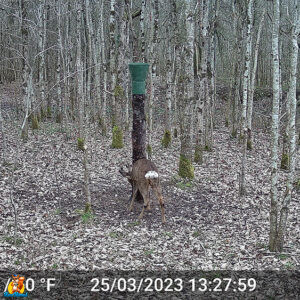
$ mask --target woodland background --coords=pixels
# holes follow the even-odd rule
[[[1,169],[0,178],[0,213],[1,263],[5,269],[12,266],[24,269],[90,269],[94,268],[149,269],[155,270],[172,268],[183,269],[299,269],[300,260],[299,221],[300,210],[299,139],[299,72],[298,55],[300,23],[300,8],[297,0],[278,1],[242,0],[147,0],[18,1],[0,0],[0,99]],[[167,224],[162,227],[157,203],[141,222],[135,221],[142,205],[136,202],[133,214],[127,211],[130,186],[118,173],[119,166],[131,162],[131,86],[128,62],[146,62],[150,64],[147,82],[146,103],[147,129],[147,154],[158,166],[165,198]]]

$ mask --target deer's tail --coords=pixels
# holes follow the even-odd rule
[[[145,178],[148,179],[153,179],[158,178],[158,173],[155,171],[149,171],[145,174]]]

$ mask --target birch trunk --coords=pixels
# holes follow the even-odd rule
[[[178,79],[178,69],[180,69],[180,63],[179,42],[178,18],[178,15],[176,3],[176,0],[172,0],[172,19],[173,25],[172,23],[173,31],[174,54],[173,57],[173,78],[172,76],[173,84],[173,92],[174,114],[173,122],[174,134],[175,139],[177,136],[178,109],[177,100],[178,102],[178,96],[177,98],[178,91],[177,87]]]
[[[183,107],[184,111],[182,131],[181,138],[181,146],[180,155],[179,170],[178,175],[184,178],[193,179],[194,177],[194,168],[192,165],[192,150],[191,123],[193,110],[194,96],[194,8],[193,1],[187,1],[186,16],[186,23],[187,37],[185,57],[186,90],[185,91]]]
[[[234,17],[233,24],[233,30],[235,33],[235,48],[237,49],[235,59],[234,74],[234,78],[232,88],[233,88],[232,92],[231,92],[233,96],[231,100],[232,102],[232,119],[231,136],[236,139],[237,135],[238,121],[239,117],[238,113],[240,101],[240,76],[241,70],[240,72],[241,60],[241,48],[242,38],[240,22],[240,14],[236,6],[236,4],[234,0],[232,3],[232,8]]]
[[[110,3],[110,24],[109,28],[110,40],[110,55],[109,59],[110,65],[110,77],[111,75],[110,89],[112,94],[111,97],[112,114],[111,119],[112,126],[113,128],[116,123],[116,101],[115,97],[116,79],[116,53],[115,48],[116,50],[115,43],[115,0],[111,0]]]
[[[78,110],[79,130],[79,138],[83,140],[84,139],[83,126],[84,105],[83,100],[83,75],[81,47],[81,28],[82,6],[80,0],[77,4],[77,17],[76,21],[77,25],[77,33],[76,40],[77,46],[76,61],[77,83],[77,100],[79,111]]]
[[[198,2],[200,13],[199,12],[200,20],[201,54],[200,73],[199,79],[200,81],[200,96],[197,102],[196,107],[196,116],[197,120],[196,125],[196,135],[195,152],[194,159],[197,164],[202,164],[203,160],[204,140],[204,113],[205,99],[207,95],[207,79],[207,67],[208,45],[208,17],[209,9],[208,4],[206,0],[200,0]]]
[[[23,95],[25,111],[25,114],[21,129],[21,136],[24,142],[28,139],[28,119],[30,112],[31,104],[29,94],[30,76],[29,59],[28,46],[29,48],[28,34],[29,36],[27,21],[27,6],[26,8],[27,2],[24,0],[20,0],[21,19],[21,23],[22,45],[22,50],[23,58],[22,67],[23,85],[22,83],[23,89]]]
[[[300,32],[300,5],[298,1],[294,0],[293,6],[294,20],[292,27],[291,41],[292,45],[290,68],[290,78],[288,96],[288,105],[290,113],[288,123],[288,128],[289,158],[289,171],[286,183],[286,189],[284,197],[280,214],[280,219],[278,229],[277,240],[276,245],[277,251],[281,252],[283,248],[286,231],[288,214],[289,212],[289,206],[291,201],[293,184],[295,175],[296,157],[297,153],[296,144],[296,110],[297,100],[296,96],[297,76],[298,46],[299,47],[297,40]]]
[[[167,73],[166,80],[166,92],[165,113],[165,126],[164,135],[162,141],[162,146],[166,148],[170,146],[171,142],[171,107],[172,87],[172,74],[171,53],[171,43],[170,39],[169,39],[167,51],[166,72]],[[169,31],[167,28],[167,36],[169,36]]]
[[[107,127],[106,108],[107,110],[107,80],[108,76],[107,72],[108,66],[106,56],[105,40],[104,33],[104,1],[102,1],[101,7],[101,11],[100,15],[101,17],[100,21],[101,33],[101,55],[103,70],[103,87],[104,91],[102,101],[101,114],[100,123],[101,121],[102,133],[104,135],[106,135]],[[100,81],[100,78],[97,79]]]
[[[4,118],[3,120],[1,105],[0,106],[0,133],[2,137],[2,162],[0,163],[5,162],[6,156],[6,152],[7,148],[6,139],[4,128]]]
[[[40,54],[39,65],[39,81],[38,85],[39,89],[39,93],[41,102],[41,117],[43,118],[45,115],[44,109],[45,105],[45,51],[46,29],[46,13],[45,4],[46,0],[44,0],[44,1],[40,3],[38,11],[38,23],[39,33],[38,46]]]
[[[246,193],[245,182],[245,170],[246,166],[247,148],[247,129],[246,125],[247,109],[248,94],[249,80],[250,68],[251,46],[251,41],[252,19],[253,19],[252,12],[253,0],[248,0],[247,15],[247,24],[246,43],[245,66],[243,80],[243,91],[242,114],[242,118],[241,122],[242,134],[241,132],[242,138],[243,146],[241,166],[240,177],[240,181],[239,192],[241,196]]]
[[[60,0],[56,0],[56,9],[58,18],[57,25],[57,33],[58,31],[57,38],[57,57],[56,76],[57,96],[56,118],[56,123],[60,123],[62,122],[63,114],[63,101],[61,85],[61,60],[62,46],[61,25],[61,5]]]
[[[252,141],[252,123],[253,101],[255,82],[257,68],[257,64],[259,47],[262,28],[264,22],[265,12],[266,11],[263,11],[259,25],[257,35],[254,51],[253,66],[250,85],[248,101],[247,118],[247,149],[250,150],[253,148]]]
[[[280,11],[279,4],[280,0],[274,0],[273,3],[272,45],[272,56],[273,78],[273,93],[272,116],[272,125],[271,148],[271,196],[270,219],[270,224],[269,247],[270,251],[276,251],[277,230],[278,208],[278,190],[277,186],[278,178],[278,159],[279,119],[279,102],[280,98],[279,79],[279,59],[278,46],[279,24],[279,17]]]
[[[142,62],[146,62],[145,51],[145,19],[144,21],[145,16],[146,2],[145,0],[142,0],[141,7],[140,23],[141,41],[141,60]]]
[[[86,59],[87,66],[86,70],[87,74],[86,83],[86,100],[91,110],[92,108],[91,117],[92,115],[92,120],[95,121],[96,117],[96,109],[95,104],[94,97],[91,97],[92,78],[94,78],[94,62],[93,57],[94,53],[93,49],[94,33],[92,24],[91,15],[90,0],[85,0],[86,18],[86,22],[87,26],[86,31],[87,43],[86,48],[87,46],[87,61]]]
[[[149,118],[148,127],[148,143],[147,148],[148,158],[151,158],[151,146],[152,142],[153,120],[153,106],[155,99],[155,95],[156,91],[155,87],[156,81],[156,66],[155,51],[157,51],[157,44],[158,22],[159,15],[158,6],[158,0],[154,0],[152,3],[153,7],[154,23],[153,21],[152,38],[150,47],[151,67],[150,89],[149,102],[149,113],[148,120]]]
[[[94,97],[91,97],[92,87],[92,78],[95,78],[94,73],[95,68],[94,63],[95,63],[94,58],[94,54],[95,52],[93,48],[93,43],[95,39],[94,34],[91,12],[90,2],[89,0],[85,0],[85,4],[86,14],[85,14],[87,29],[86,27],[87,43],[87,71],[86,92],[86,97],[88,105],[89,105],[92,110],[91,115],[93,122],[96,120],[96,107]]]

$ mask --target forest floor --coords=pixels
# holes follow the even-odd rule
[[[121,149],[110,149],[111,137],[101,137],[99,128],[92,125],[87,130],[91,196],[94,219],[88,219],[78,211],[84,209],[85,199],[83,184],[83,153],[76,148],[77,133],[73,126],[68,135],[65,131],[61,132],[59,124],[48,121],[41,123],[40,131],[31,132],[27,143],[20,142],[20,121],[9,117],[11,90],[1,86],[0,97],[5,118],[4,123],[7,149],[3,150],[3,140],[0,146],[1,152],[6,156],[0,167],[0,260],[2,269],[27,270],[89,270],[93,269],[152,270],[214,270],[219,269],[242,270],[300,270],[300,198],[299,190],[294,190],[289,212],[287,234],[283,253],[277,254],[268,252],[270,192],[270,136],[262,130],[254,130],[254,150],[248,152],[246,170],[247,196],[238,197],[238,177],[241,159],[241,146],[236,139],[230,138],[229,131],[222,123],[217,124],[214,134],[214,151],[204,153],[204,164],[195,166],[195,179],[190,184],[180,180],[177,175],[180,145],[179,138],[175,139],[168,150],[161,147],[162,128],[157,125],[153,140],[153,160],[159,168],[166,209],[166,224],[162,226],[160,209],[152,194],[152,211],[146,211],[141,222],[136,221],[143,205],[136,203],[133,212],[128,212],[128,201],[131,191],[130,184],[117,172],[120,166],[131,161],[131,147],[130,132],[125,133],[125,147]],[[284,196],[286,171],[279,170],[279,200]],[[15,228],[14,213],[12,202],[16,204],[17,224]],[[14,240],[14,229],[18,234]],[[300,168],[299,158],[296,167]]]

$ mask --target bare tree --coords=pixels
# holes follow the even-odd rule
[[[245,63],[243,81],[243,90],[242,113],[242,117],[241,121],[242,133],[241,132],[242,137],[243,147],[241,164],[240,179],[240,184],[239,189],[240,195],[244,195],[246,191],[245,186],[245,170],[246,166],[247,148],[247,132],[248,130],[246,126],[247,116],[248,91],[250,76],[250,69],[251,47],[251,41],[252,25],[253,17],[252,13],[253,4],[253,0],[247,0],[247,25],[246,44]]]
[[[194,178],[194,168],[192,165],[192,139],[191,132],[192,120],[194,97],[194,60],[193,62],[194,54],[194,8],[193,1],[187,1],[186,16],[186,33],[187,37],[185,53],[184,52],[185,75],[185,85],[186,85],[184,98],[181,105],[182,106],[183,114],[181,138],[181,145],[179,166],[179,170],[178,172],[181,177],[190,179]]]
[[[279,81],[279,54],[278,45],[279,25],[280,11],[279,0],[274,0],[273,3],[272,43],[272,53],[273,75],[273,97],[272,120],[272,128],[271,151],[271,196],[270,219],[270,226],[269,247],[271,251],[275,251],[277,247],[276,245],[277,237],[277,230],[278,208],[278,186],[277,188],[278,180],[278,150],[279,128],[279,100],[280,96]]]

